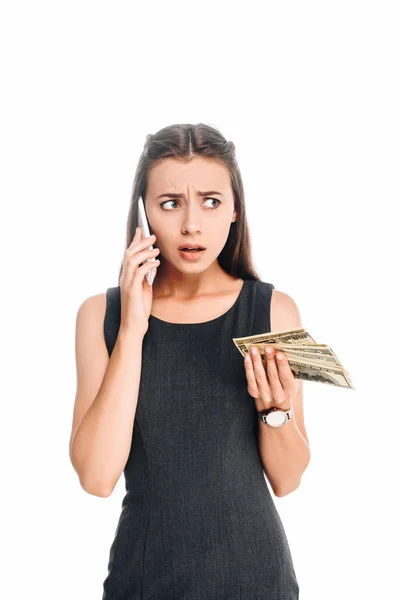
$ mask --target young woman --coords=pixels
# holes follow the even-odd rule
[[[292,298],[259,278],[253,270],[242,180],[232,144],[217,130],[204,124],[168,126],[148,138],[135,175],[127,228],[126,248],[119,275],[119,285],[85,300],[78,311],[76,328],[77,388],[70,447],[71,460],[87,493],[108,497],[124,472],[126,491],[103,585],[103,600],[296,600],[300,592],[286,536],[264,475],[278,497],[296,489],[311,457],[303,418],[302,381],[294,378],[285,356],[279,361],[272,346],[266,375],[259,352],[246,363],[231,338],[301,327],[299,311]],[[261,421],[257,413],[274,408],[292,416],[282,428]],[[138,225],[138,199],[142,196],[153,237],[144,239]],[[147,282],[146,273],[157,267],[153,286]],[[197,254],[180,248],[191,245],[203,247]],[[277,254],[266,245],[266,256],[272,260]]]

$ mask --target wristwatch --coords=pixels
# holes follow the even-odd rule
[[[293,409],[291,406],[289,410],[280,409],[276,407],[273,407],[261,412],[257,411],[257,415],[260,420],[265,423],[273,427],[283,427],[289,421],[293,418]]]

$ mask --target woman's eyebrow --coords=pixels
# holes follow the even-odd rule
[[[217,191],[216,191],[210,190],[212,191],[199,191],[197,192],[197,196],[201,196],[216,195],[224,196],[223,194]],[[184,194],[182,193],[165,193],[156,197],[156,200],[157,199],[165,197],[180,198],[184,196]]]

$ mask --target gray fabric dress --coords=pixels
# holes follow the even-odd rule
[[[150,315],[148,329],[143,340],[141,381],[130,452],[124,471],[126,489],[115,537],[110,550],[107,576],[103,583],[103,600],[299,600],[299,590],[286,535],[265,477],[258,449],[258,423],[254,401],[248,393],[243,358],[231,339],[270,331],[270,308],[273,285],[262,281],[245,280],[237,301],[222,315],[207,322],[184,324],[170,323]],[[103,332],[110,356],[114,347],[120,323],[120,286],[107,289],[107,307]]]

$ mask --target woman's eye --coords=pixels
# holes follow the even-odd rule
[[[205,200],[211,200],[215,202],[218,202],[217,208],[221,202],[219,199],[212,198],[208,198]]]
[[[208,198],[205,200],[210,200],[216,202],[218,202],[218,205],[215,207],[210,207],[213,209],[218,207],[221,202],[219,199],[212,198]],[[169,200],[169,201],[162,202],[160,206],[164,208],[164,205],[168,203],[177,203],[177,201],[175,200]],[[167,209],[165,210],[169,210],[171,209]]]
[[[166,201],[160,204],[161,207],[164,207],[164,205],[170,202],[174,203],[175,201],[175,203],[178,201],[174,200],[169,200],[171,201]]]

